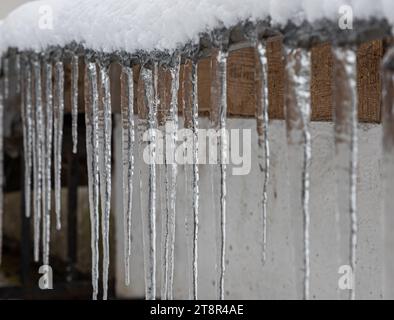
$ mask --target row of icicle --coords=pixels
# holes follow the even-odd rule
[[[195,164],[198,156],[198,59],[190,59],[184,66],[184,83],[180,83],[181,54],[175,53],[169,64],[163,64],[151,57],[143,61],[138,77],[143,84],[142,88],[134,88],[135,69],[130,61],[121,60],[121,92],[124,240],[125,283],[130,284],[130,268],[133,213],[136,209],[133,203],[133,189],[136,183],[140,184],[140,195],[143,235],[146,299],[156,299],[156,216],[159,209],[162,216],[161,281],[160,295],[162,299],[173,299],[176,202],[177,165],[165,158],[164,166],[142,164],[140,156],[148,145],[155,155],[156,139],[154,131],[149,131],[149,142],[143,141],[142,136],[148,129],[164,129],[158,120],[158,109],[163,102],[159,97],[159,68],[165,68],[171,75],[170,98],[165,121],[177,129],[179,125],[178,112],[183,112],[186,127],[191,128],[193,133],[192,155]],[[64,104],[64,71],[63,52],[59,51],[52,55],[24,53],[3,57],[3,73],[0,100],[0,119],[3,123],[4,102],[8,99],[10,60],[14,61],[21,100],[21,112],[23,132],[26,216],[34,215],[34,260],[39,261],[41,252],[43,264],[49,264],[51,213],[52,208],[51,189],[54,178],[56,228],[61,229],[61,176]],[[109,226],[111,207],[111,141],[112,137],[110,76],[109,71],[111,60],[105,55],[71,55],[71,101],[73,152],[77,153],[77,130],[79,67],[84,57],[85,65],[85,112],[87,160],[91,233],[93,299],[97,299],[99,288],[99,235],[101,226],[103,257],[102,277],[103,281],[103,298],[107,299],[109,258]],[[303,279],[297,288],[303,298],[309,299],[309,252],[311,136],[309,131],[310,113],[310,83],[311,75],[310,52],[305,49],[288,49],[286,53],[288,82],[286,98],[286,113],[289,147],[297,152],[302,145],[302,164],[295,169],[291,199],[299,199],[301,206],[300,212],[295,212],[295,240],[297,279]],[[339,226],[343,217],[350,217],[350,243],[341,259],[348,262],[355,272],[356,260],[357,225],[356,191],[357,149],[356,55],[354,49],[334,48],[335,66],[335,93],[340,99],[335,99],[336,146],[347,145],[350,152],[347,174],[349,179],[347,204],[338,205]],[[270,161],[269,135],[268,68],[265,43],[256,41],[255,45],[258,56],[258,74],[262,84],[256,91],[257,101],[256,111],[260,166],[263,184],[262,197],[262,262],[266,261],[268,185]],[[213,205],[217,219],[217,299],[224,299],[226,243],[226,204],[227,192],[226,177],[227,139],[219,138],[219,164],[212,173]],[[197,164],[185,165],[185,182],[186,194],[191,195],[185,221],[189,262],[189,299],[198,299],[199,169]],[[215,52],[212,64],[212,102],[211,127],[218,130],[226,129],[227,101],[227,61],[229,52],[224,46]],[[142,90],[144,103],[134,106],[137,90]],[[175,150],[177,136],[175,132],[170,138],[171,150]],[[1,126],[0,154],[3,155],[3,126]],[[159,194],[165,195],[158,209],[156,199]],[[181,87],[185,93],[180,102],[177,95]],[[139,181],[135,181],[135,166],[139,171]],[[1,169],[0,184],[3,185],[3,173]],[[220,182],[216,189],[216,176]],[[350,297],[355,298],[354,288]],[[347,212],[340,212],[343,206]],[[0,163],[2,169],[3,156]]]

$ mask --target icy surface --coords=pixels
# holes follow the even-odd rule
[[[391,0],[379,0],[372,2],[365,0],[326,0],[317,2],[313,0],[288,0],[284,1],[266,0],[244,0],[241,6],[238,0],[159,0],[151,1],[129,0],[110,0],[106,1],[96,0],[46,0],[30,2],[21,6],[11,13],[0,26],[3,38],[0,42],[0,48],[15,47],[22,49],[40,50],[50,45],[64,45],[74,41],[83,43],[90,49],[107,51],[124,50],[132,52],[138,49],[148,50],[157,49],[172,49],[191,40],[197,40],[199,33],[220,25],[231,26],[241,20],[250,19],[263,19],[270,15],[274,24],[284,24],[289,20],[301,22],[304,18],[311,21],[324,17],[335,20],[339,17],[338,9],[342,5],[351,4],[356,18],[367,18],[371,16],[387,17],[389,21],[394,21],[394,5]]]

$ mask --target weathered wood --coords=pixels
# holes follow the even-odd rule
[[[363,122],[381,122],[381,110],[382,92],[380,67],[384,52],[383,42],[380,40],[373,41],[362,44],[358,49],[357,56],[357,69],[358,73],[357,77],[358,95],[359,102],[358,106],[359,120]]]
[[[333,58],[330,44],[324,44],[313,47],[311,51],[311,61],[312,65],[311,69],[311,121],[331,121],[333,114],[333,92],[332,88],[333,72]]]
[[[261,86],[261,82],[258,78],[256,67],[258,58],[254,48],[244,48],[230,52],[228,60],[228,116],[233,117],[254,117],[256,110],[256,87]],[[384,52],[383,40],[375,40],[361,45],[357,51],[357,80],[359,103],[359,122],[381,122],[381,90],[380,65]],[[333,95],[332,84],[335,80],[333,76],[333,58],[330,44],[321,44],[311,49],[311,95],[312,121],[333,121]],[[284,101],[285,75],[285,66],[282,37],[274,37],[267,40],[269,111],[270,119],[284,119],[285,115]],[[212,58],[204,58],[198,62],[198,97],[200,114],[205,116],[209,114],[211,109],[211,94]],[[118,64],[114,64],[111,68],[111,73],[113,104],[113,112],[120,112],[119,88],[120,68]],[[168,105],[168,92],[171,79],[168,71],[160,70],[159,83],[166,81],[165,85],[159,84],[160,94],[164,96]],[[83,74],[84,70],[83,62],[81,62],[79,82],[80,93],[79,104],[79,111],[84,113],[83,84],[84,78]],[[180,67],[180,80],[179,101],[180,105],[184,98],[185,65]],[[66,64],[66,94],[70,96],[70,67]],[[135,78],[135,88],[138,88],[138,69]],[[69,99],[66,99],[66,111],[70,111]],[[183,108],[179,107],[180,113]]]

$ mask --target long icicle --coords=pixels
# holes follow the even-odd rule
[[[37,263],[39,259],[39,252],[41,224],[42,215],[43,183],[43,158],[44,136],[45,135],[43,114],[42,93],[41,70],[41,62],[39,57],[34,56],[32,60],[33,73],[34,77],[34,90],[35,112],[35,150],[34,154],[35,158],[35,190],[34,194],[35,199],[34,232],[34,258]]]
[[[4,78],[3,82],[3,99],[6,100],[9,98],[10,80],[10,71],[9,69],[10,59],[8,56],[4,56],[2,60],[3,78]]]
[[[216,129],[220,131],[218,145],[219,155],[218,153],[220,182],[219,193],[219,215],[217,219],[217,256],[217,277],[218,299],[223,300],[224,298],[225,261],[226,249],[226,210],[227,188],[227,161],[228,145],[226,128],[227,108],[227,64],[228,52],[220,48],[217,53],[213,62],[213,88],[214,90],[213,95],[214,103],[212,107],[218,108],[217,109],[212,116],[218,118],[213,120],[216,125]]]
[[[72,119],[72,128],[73,150],[74,155],[77,153],[78,133],[78,94],[79,72],[79,58],[77,54],[73,54],[71,61],[71,97]]]
[[[22,120],[24,131],[24,177],[25,199],[25,215],[28,219],[31,215],[31,196],[32,178],[33,162],[32,158],[33,144],[33,133],[32,88],[32,73],[30,63],[27,56],[23,56],[22,69],[22,94],[21,107],[24,112],[22,112]]]
[[[302,222],[303,236],[303,272],[304,276],[303,281],[303,298],[309,300],[310,264],[310,258],[309,229],[310,221],[309,204],[310,182],[311,148],[311,139],[309,130],[310,112],[310,52],[304,49],[291,49],[288,53],[287,71],[288,75],[287,112],[286,116],[288,123],[295,120],[297,122],[290,125],[290,129],[302,132],[297,143],[302,143],[303,147],[303,153],[301,181],[302,181],[301,188]],[[296,251],[296,255],[300,254]],[[296,268],[300,267],[296,264]]]
[[[345,221],[350,223],[349,244],[346,244],[340,240],[341,250],[341,258],[345,259],[349,262],[352,269],[352,288],[349,294],[351,300],[355,299],[356,250],[357,244],[357,208],[356,204],[357,182],[357,125],[358,121],[357,110],[357,82],[356,78],[357,62],[357,58],[355,50],[350,48],[335,48],[334,50],[336,77],[335,87],[336,97],[343,97],[335,100],[335,110],[336,148],[339,155],[342,149],[346,148],[346,168],[348,179],[345,193],[349,197],[343,201],[347,204],[338,208],[339,212],[339,225],[349,226]],[[341,190],[339,190],[338,197],[342,197]],[[342,210],[348,211],[348,215]],[[337,173],[341,176],[341,171]],[[349,240],[345,239],[346,243]]]
[[[45,219],[43,234],[43,258],[44,264],[49,264],[50,239],[51,221],[51,203],[52,205],[51,196],[52,180],[51,176],[52,168],[52,153],[53,131],[53,92],[52,77],[53,71],[52,62],[48,60],[45,60],[43,65],[44,71],[45,90],[46,122],[45,146],[44,150],[45,158],[45,167],[44,178],[45,192],[46,210],[44,211]]]
[[[85,87],[85,104],[86,138],[87,160],[88,173],[89,193],[90,221],[91,223],[91,239],[92,261],[92,272],[93,300],[97,300],[98,290],[99,268],[99,191],[99,174],[98,170],[99,164],[98,151],[99,147],[98,128],[98,99],[97,76],[96,63],[87,61],[85,77],[86,75]]]
[[[100,62],[100,84],[101,98],[99,110],[99,130],[100,146],[99,150],[100,172],[101,205],[101,211],[103,254],[103,299],[107,301],[108,285],[109,253],[109,233],[110,221],[111,199],[111,150],[112,128],[112,115],[109,72],[109,65],[105,62]]]
[[[264,265],[266,261],[267,229],[267,214],[268,192],[268,186],[270,175],[270,150],[268,134],[269,134],[269,116],[268,111],[269,107],[268,94],[268,66],[265,46],[260,41],[257,46],[257,50],[260,64],[259,65],[260,69],[258,73],[261,78],[261,86],[259,95],[260,101],[258,102],[257,117],[258,144],[260,149],[263,149],[264,155],[262,162],[260,165],[260,170],[264,171],[263,195],[262,204],[263,237],[262,240],[262,262]]]
[[[157,129],[156,116],[157,112],[156,109],[154,86],[153,71],[143,67],[141,70],[141,77],[144,87],[144,99],[147,106],[148,119],[147,124],[149,131],[148,137],[149,141],[148,145],[149,149],[148,180],[148,186],[147,199],[142,193],[146,192],[141,184],[141,206],[147,206],[147,210],[140,210],[143,218],[145,269],[145,280],[146,300],[154,300],[156,297],[156,167],[155,163],[156,145],[156,135],[153,129]],[[141,171],[141,183],[142,185],[143,174]],[[154,68],[157,69],[157,64]],[[140,164],[143,166],[147,164]]]
[[[133,191],[134,171],[134,153],[135,139],[134,106],[134,94],[133,71],[132,67],[128,66],[122,66],[121,84],[122,98],[121,102],[122,126],[123,177],[123,202],[124,224],[124,253],[125,281],[126,285],[130,285],[130,264],[131,252],[132,230]]]
[[[192,199],[193,221],[193,254],[192,252],[193,260],[193,283],[192,298],[197,301],[198,295],[198,240],[199,218],[199,179],[198,156],[198,66],[197,61],[193,61],[192,64],[191,80],[192,88],[192,123],[193,141],[192,150],[193,154],[192,175]]]
[[[173,300],[173,295],[174,263],[175,248],[176,206],[176,187],[178,171],[178,167],[175,158],[175,152],[178,138],[177,133],[179,124],[178,115],[178,102],[179,80],[180,60],[180,56],[176,56],[175,61],[175,66],[170,67],[171,79],[171,100],[170,105],[169,120],[172,126],[171,133],[168,158],[170,158],[171,168],[169,173],[171,176],[169,179],[169,216],[167,229],[169,232],[169,241],[168,264],[168,273],[167,280],[168,278],[167,286],[168,284],[167,293],[168,299]]]
[[[169,244],[169,192],[169,170],[168,155],[163,151],[166,150],[167,144],[166,128],[167,114],[169,110],[168,93],[166,77],[168,75],[168,71],[161,64],[158,69],[158,73],[155,73],[155,84],[158,118],[158,128],[162,137],[164,137],[161,144],[159,144],[160,150],[156,151],[158,155],[162,156],[157,167],[157,190],[158,196],[157,200],[158,208],[158,212],[160,213],[161,225],[161,285],[160,296],[161,300],[168,300],[168,288]]]
[[[54,101],[55,103],[54,108],[55,112],[54,117],[54,156],[55,164],[54,162],[55,188],[55,204],[56,222],[56,226],[57,230],[61,230],[61,182],[62,160],[63,129],[64,113],[64,66],[62,61],[58,60],[55,64],[55,74],[54,87],[55,97]]]

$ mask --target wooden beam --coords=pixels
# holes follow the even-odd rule
[[[256,110],[256,87],[262,85],[256,74],[257,55],[254,48],[243,48],[238,50],[230,52],[228,60],[228,116],[233,117],[254,117]],[[383,40],[375,40],[361,45],[357,51],[357,80],[359,104],[359,121],[377,123],[381,122],[381,90],[380,65],[384,52]],[[332,89],[333,73],[333,60],[330,44],[323,44],[312,48],[311,53],[311,104],[312,112],[311,117],[312,121],[333,121],[333,93]],[[267,40],[269,111],[270,119],[284,119],[285,115],[284,100],[285,76],[285,66],[282,37],[274,37]],[[198,94],[200,114],[206,116],[210,113],[211,106],[211,73],[212,63],[211,58],[204,58],[198,62]],[[117,63],[111,66],[112,95],[113,111],[120,112],[120,67]],[[179,102],[181,103],[183,98],[185,68],[181,65],[180,74]],[[70,66],[66,64],[66,95],[70,96]],[[80,94],[84,91],[83,78],[84,67],[81,61],[79,82]],[[169,73],[161,72],[161,80],[166,82],[170,81]],[[79,101],[79,111],[84,113],[84,100],[82,94]],[[139,80],[137,67],[135,74],[135,88],[138,88]],[[70,111],[69,99],[66,98],[66,112]],[[160,86],[159,88],[168,90],[169,84]],[[162,90],[161,95],[169,96],[166,92]]]

